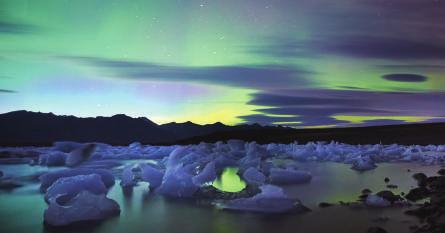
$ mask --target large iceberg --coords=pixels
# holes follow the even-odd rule
[[[98,195],[86,191],[82,191],[73,198],[62,205],[56,200],[52,200],[44,213],[44,223],[51,226],[63,226],[86,221],[93,221],[102,220],[120,214],[120,206],[113,200],[108,198],[103,194]]]

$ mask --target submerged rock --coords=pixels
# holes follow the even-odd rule
[[[107,198],[104,194],[99,195],[93,194],[87,191],[82,191],[72,199],[63,204],[59,204],[57,200],[51,201],[48,208],[44,211],[44,223],[50,226],[64,226],[81,222],[102,220],[120,214],[120,207],[114,200]]]

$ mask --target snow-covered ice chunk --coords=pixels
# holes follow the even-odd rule
[[[282,188],[272,185],[264,185],[260,186],[261,192],[252,197],[248,198],[241,198],[224,202],[220,207],[224,209],[247,211],[266,213],[283,213],[295,211],[298,212],[302,212],[308,210],[297,200],[291,198],[284,194]]]
[[[265,175],[256,169],[256,168],[251,167],[244,171],[242,178],[249,184],[252,185],[259,185],[257,186],[264,184],[264,183],[266,179]]]
[[[351,168],[358,171],[365,171],[375,169],[377,166],[373,160],[368,157],[361,157],[357,159],[353,162],[353,163]]]
[[[131,149],[141,149],[142,145],[140,142],[134,142],[132,143],[128,146],[130,150]]]
[[[70,177],[79,175],[83,175],[96,174],[100,175],[102,181],[107,188],[111,187],[114,183],[114,177],[110,171],[102,169],[74,168],[76,169],[67,169],[55,171],[43,174],[38,178],[41,182],[41,186],[40,187],[41,191],[46,192],[47,188],[51,186],[54,182],[60,178],[65,177]]]
[[[177,165],[179,166],[168,168],[166,171],[161,185],[156,191],[160,194],[173,197],[192,197],[194,193],[198,190],[198,186],[193,183],[192,178],[193,177],[189,172],[188,167],[184,167],[181,165]]]
[[[149,185],[150,189],[154,189],[160,186],[161,185],[164,174],[163,172],[149,165],[143,164],[140,165],[141,173],[141,179],[144,181],[149,183]]]
[[[133,173],[132,168],[131,166],[126,166],[128,167],[124,168],[122,172],[120,185],[125,188],[132,187],[136,185],[136,183],[135,178]]]
[[[102,181],[100,176],[96,174],[92,174],[88,175],[80,175],[68,177],[64,177],[59,179],[55,182],[48,188],[45,196],[45,200],[49,202],[56,201],[57,198],[63,198],[63,200],[70,200],[80,192],[85,190],[95,194],[103,194],[107,192],[107,189]]]
[[[270,183],[275,184],[287,185],[290,184],[298,184],[310,182],[312,178],[312,176],[309,172],[305,171],[287,169],[275,168],[271,168],[269,177]]]
[[[54,166],[64,166],[67,155],[66,153],[59,151],[55,151],[47,154],[40,154],[39,157],[38,163],[39,165]]]
[[[70,141],[60,141],[58,142],[54,142],[53,145],[53,149],[63,152],[68,153],[79,148],[83,146],[83,143],[81,143]]]
[[[215,180],[217,177],[215,166],[215,162],[210,162],[206,164],[206,165],[199,174],[193,177],[192,180],[195,185],[200,186],[205,185],[203,184],[209,183]]]
[[[80,164],[84,161],[90,158],[91,154],[93,153],[96,146],[95,144],[85,144],[85,145],[70,152],[67,157],[65,163],[67,166],[72,167],[76,166]]]
[[[391,205],[391,203],[387,200],[377,195],[371,194],[367,196],[366,201],[365,200],[366,205],[374,207],[387,207]]]
[[[48,208],[44,211],[44,222],[49,225],[54,226],[64,226],[75,223],[87,221],[93,221],[102,220],[120,214],[120,208],[118,203],[102,194],[98,195],[85,191],[83,191],[66,203],[62,205],[55,201],[51,201]]]
[[[228,140],[227,143],[229,147],[232,152],[243,151],[245,148],[245,142],[241,140],[233,139],[232,140]]]

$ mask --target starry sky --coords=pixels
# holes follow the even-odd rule
[[[243,123],[277,124],[295,127],[335,127],[445,121],[445,1],[439,0],[150,0],[0,0],[0,113],[22,109],[83,117],[96,116],[109,116],[121,113],[136,117],[144,116],[158,123],[193,121],[201,124],[219,122],[231,125]]]

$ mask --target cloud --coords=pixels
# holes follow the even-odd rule
[[[261,92],[253,94],[251,100],[248,104],[265,107],[256,109],[257,115],[242,116],[240,118],[250,122],[260,119],[263,124],[281,121],[290,122],[301,122],[302,126],[324,125],[341,124],[346,125],[344,121],[339,121],[333,117],[337,115],[360,116],[386,116],[390,121],[392,116],[414,116],[445,117],[445,109],[441,106],[445,101],[445,92],[382,92],[363,90],[340,90],[318,89],[289,89],[285,90],[276,90],[272,92]],[[367,122],[371,124],[374,122]]]
[[[0,93],[18,93],[16,91],[12,90],[4,89],[0,89]]]
[[[398,74],[387,74],[382,76],[382,78],[390,81],[403,82],[424,82],[428,79],[426,76],[414,74],[404,74],[400,73]]]
[[[0,21],[0,34],[22,34],[31,33],[36,31],[36,27],[28,24],[17,23],[4,21]]]
[[[141,80],[170,81],[175,82],[193,82],[220,85],[238,87],[251,88],[263,90],[268,89],[290,87],[300,87],[308,85],[310,83],[308,79],[313,73],[313,72],[294,66],[276,65],[251,65],[194,67],[166,65],[153,63],[132,61],[121,61],[90,57],[61,57],[111,71],[117,77]]]

